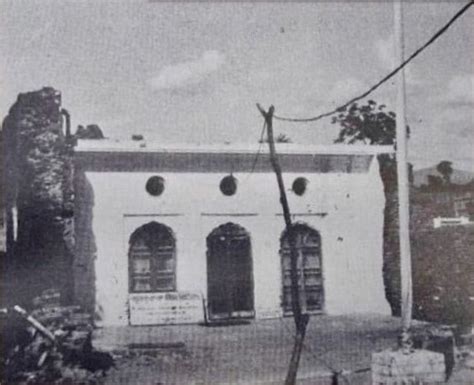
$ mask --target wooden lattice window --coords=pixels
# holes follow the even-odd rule
[[[175,265],[175,241],[172,233],[170,229],[164,225],[153,222],[138,228],[132,235],[130,239],[129,260],[129,274],[130,280],[129,291],[134,293],[141,292],[159,292],[172,291],[176,290]]]
[[[308,226],[301,224],[294,225],[296,245],[296,249],[298,257],[297,262],[297,270],[300,300],[300,304],[303,311],[319,311],[323,310],[324,293],[323,288],[321,257],[321,241],[319,233]],[[291,257],[287,233],[285,233],[281,240],[282,275],[283,287],[283,310],[286,312],[292,312],[291,279]]]

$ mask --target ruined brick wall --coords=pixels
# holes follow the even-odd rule
[[[6,207],[17,207],[19,214],[18,238],[16,254],[21,254],[23,248],[36,250],[56,243],[56,239],[62,237],[66,218],[72,218],[72,148],[63,132],[63,122],[61,110],[61,94],[53,88],[44,88],[40,90],[19,95],[17,100],[13,105],[3,123],[5,165]]]
[[[4,170],[4,157],[3,137],[3,133],[4,132],[0,131],[0,258],[2,258],[6,250],[6,227],[5,204],[5,196],[4,191],[5,187]]]
[[[414,299],[414,316],[421,319],[438,320],[445,322],[456,323],[472,316],[472,312],[462,310],[473,308],[472,303],[467,302],[469,294],[474,295],[472,278],[474,274],[474,226],[470,225],[466,226],[442,227],[438,229],[433,229],[433,218],[439,216],[452,217],[454,213],[451,201],[437,199],[436,195],[423,193],[411,190],[410,222]],[[392,312],[397,315],[400,313],[400,287],[398,221],[398,208],[397,197],[395,193],[388,195],[386,210],[386,224],[384,234],[384,278],[387,296],[392,308]]]
[[[468,323],[474,319],[474,305],[468,298],[474,296],[474,225],[434,228],[418,231],[412,239],[414,294],[415,303],[414,314],[419,318],[447,323],[460,324]]]
[[[59,221],[63,203],[63,195],[62,180],[65,163],[63,153],[64,136],[62,130],[62,121],[60,113],[60,105],[61,101],[59,92],[51,88],[45,88],[39,91],[20,94],[16,102],[11,108],[3,124],[3,131],[5,135],[7,155],[6,164],[8,181],[11,181],[9,198],[18,209],[18,223],[17,254],[28,253],[30,249],[41,249],[54,242],[53,237]]]
[[[65,233],[71,238],[73,233],[67,229],[67,224],[72,222],[72,210],[69,202],[72,198],[68,184],[71,180],[72,152],[68,150],[67,143],[63,130],[63,121],[61,113],[61,93],[54,89],[47,87],[41,90],[20,94],[4,120],[2,130],[4,140],[6,203],[7,213],[14,208],[18,208],[18,226],[16,242],[8,242],[10,262],[20,268],[28,268],[32,271],[45,271],[42,281],[71,292],[67,287],[72,277],[70,267],[72,259],[71,247],[64,237]],[[64,214],[68,209],[70,213],[67,221]],[[63,298],[71,296],[65,293]]]

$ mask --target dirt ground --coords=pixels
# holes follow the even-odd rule
[[[213,327],[194,325],[139,327],[110,327],[97,330],[94,337],[94,346],[113,352],[116,358],[116,367],[107,374],[106,385],[143,385],[174,384],[178,385],[268,384],[283,384],[292,345],[293,322],[291,318],[280,319],[253,321],[248,324],[222,327]],[[331,372],[342,371],[345,375],[339,377],[339,384],[371,384],[370,366],[371,353],[396,346],[400,323],[398,318],[369,315],[359,316],[316,316],[311,319],[308,329],[298,377],[298,384],[332,384]],[[415,328],[423,328],[422,324],[416,324]]]

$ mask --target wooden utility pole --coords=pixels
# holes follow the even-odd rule
[[[304,342],[305,335],[309,317],[307,314],[302,314],[300,301],[297,266],[298,254],[296,248],[296,239],[287,197],[281,169],[275,147],[273,131],[273,119],[274,107],[271,105],[267,113],[259,104],[256,105],[264,118],[267,130],[269,148],[272,167],[276,175],[280,196],[280,202],[282,206],[286,229],[286,233],[288,237],[290,252],[291,272],[290,270],[291,280],[291,288],[292,308],[296,331],[292,353],[285,382],[285,385],[295,385],[299,363]]]
[[[412,318],[412,269],[410,243],[409,220],[409,188],[407,154],[407,137],[405,107],[405,73],[403,68],[398,74],[396,126],[396,145],[398,194],[399,208],[399,231],[400,253],[401,293],[402,333],[401,338],[402,348],[410,350],[411,346],[410,329]],[[396,48],[397,56],[397,61],[401,63],[404,61],[404,43],[403,14],[402,1],[395,1],[394,6],[395,36],[397,40]]]

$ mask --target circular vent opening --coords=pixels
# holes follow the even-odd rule
[[[146,184],[146,190],[150,195],[154,196],[158,196],[162,194],[164,190],[164,185],[165,183],[163,178],[159,176],[153,176],[148,179],[148,180]]]
[[[292,189],[295,194],[299,196],[302,196],[306,191],[308,183],[308,181],[307,179],[302,177],[299,177],[295,179],[292,186]]]
[[[228,175],[221,180],[220,185],[220,189],[223,194],[227,196],[231,196],[235,194],[237,190],[237,179],[231,175]]]

